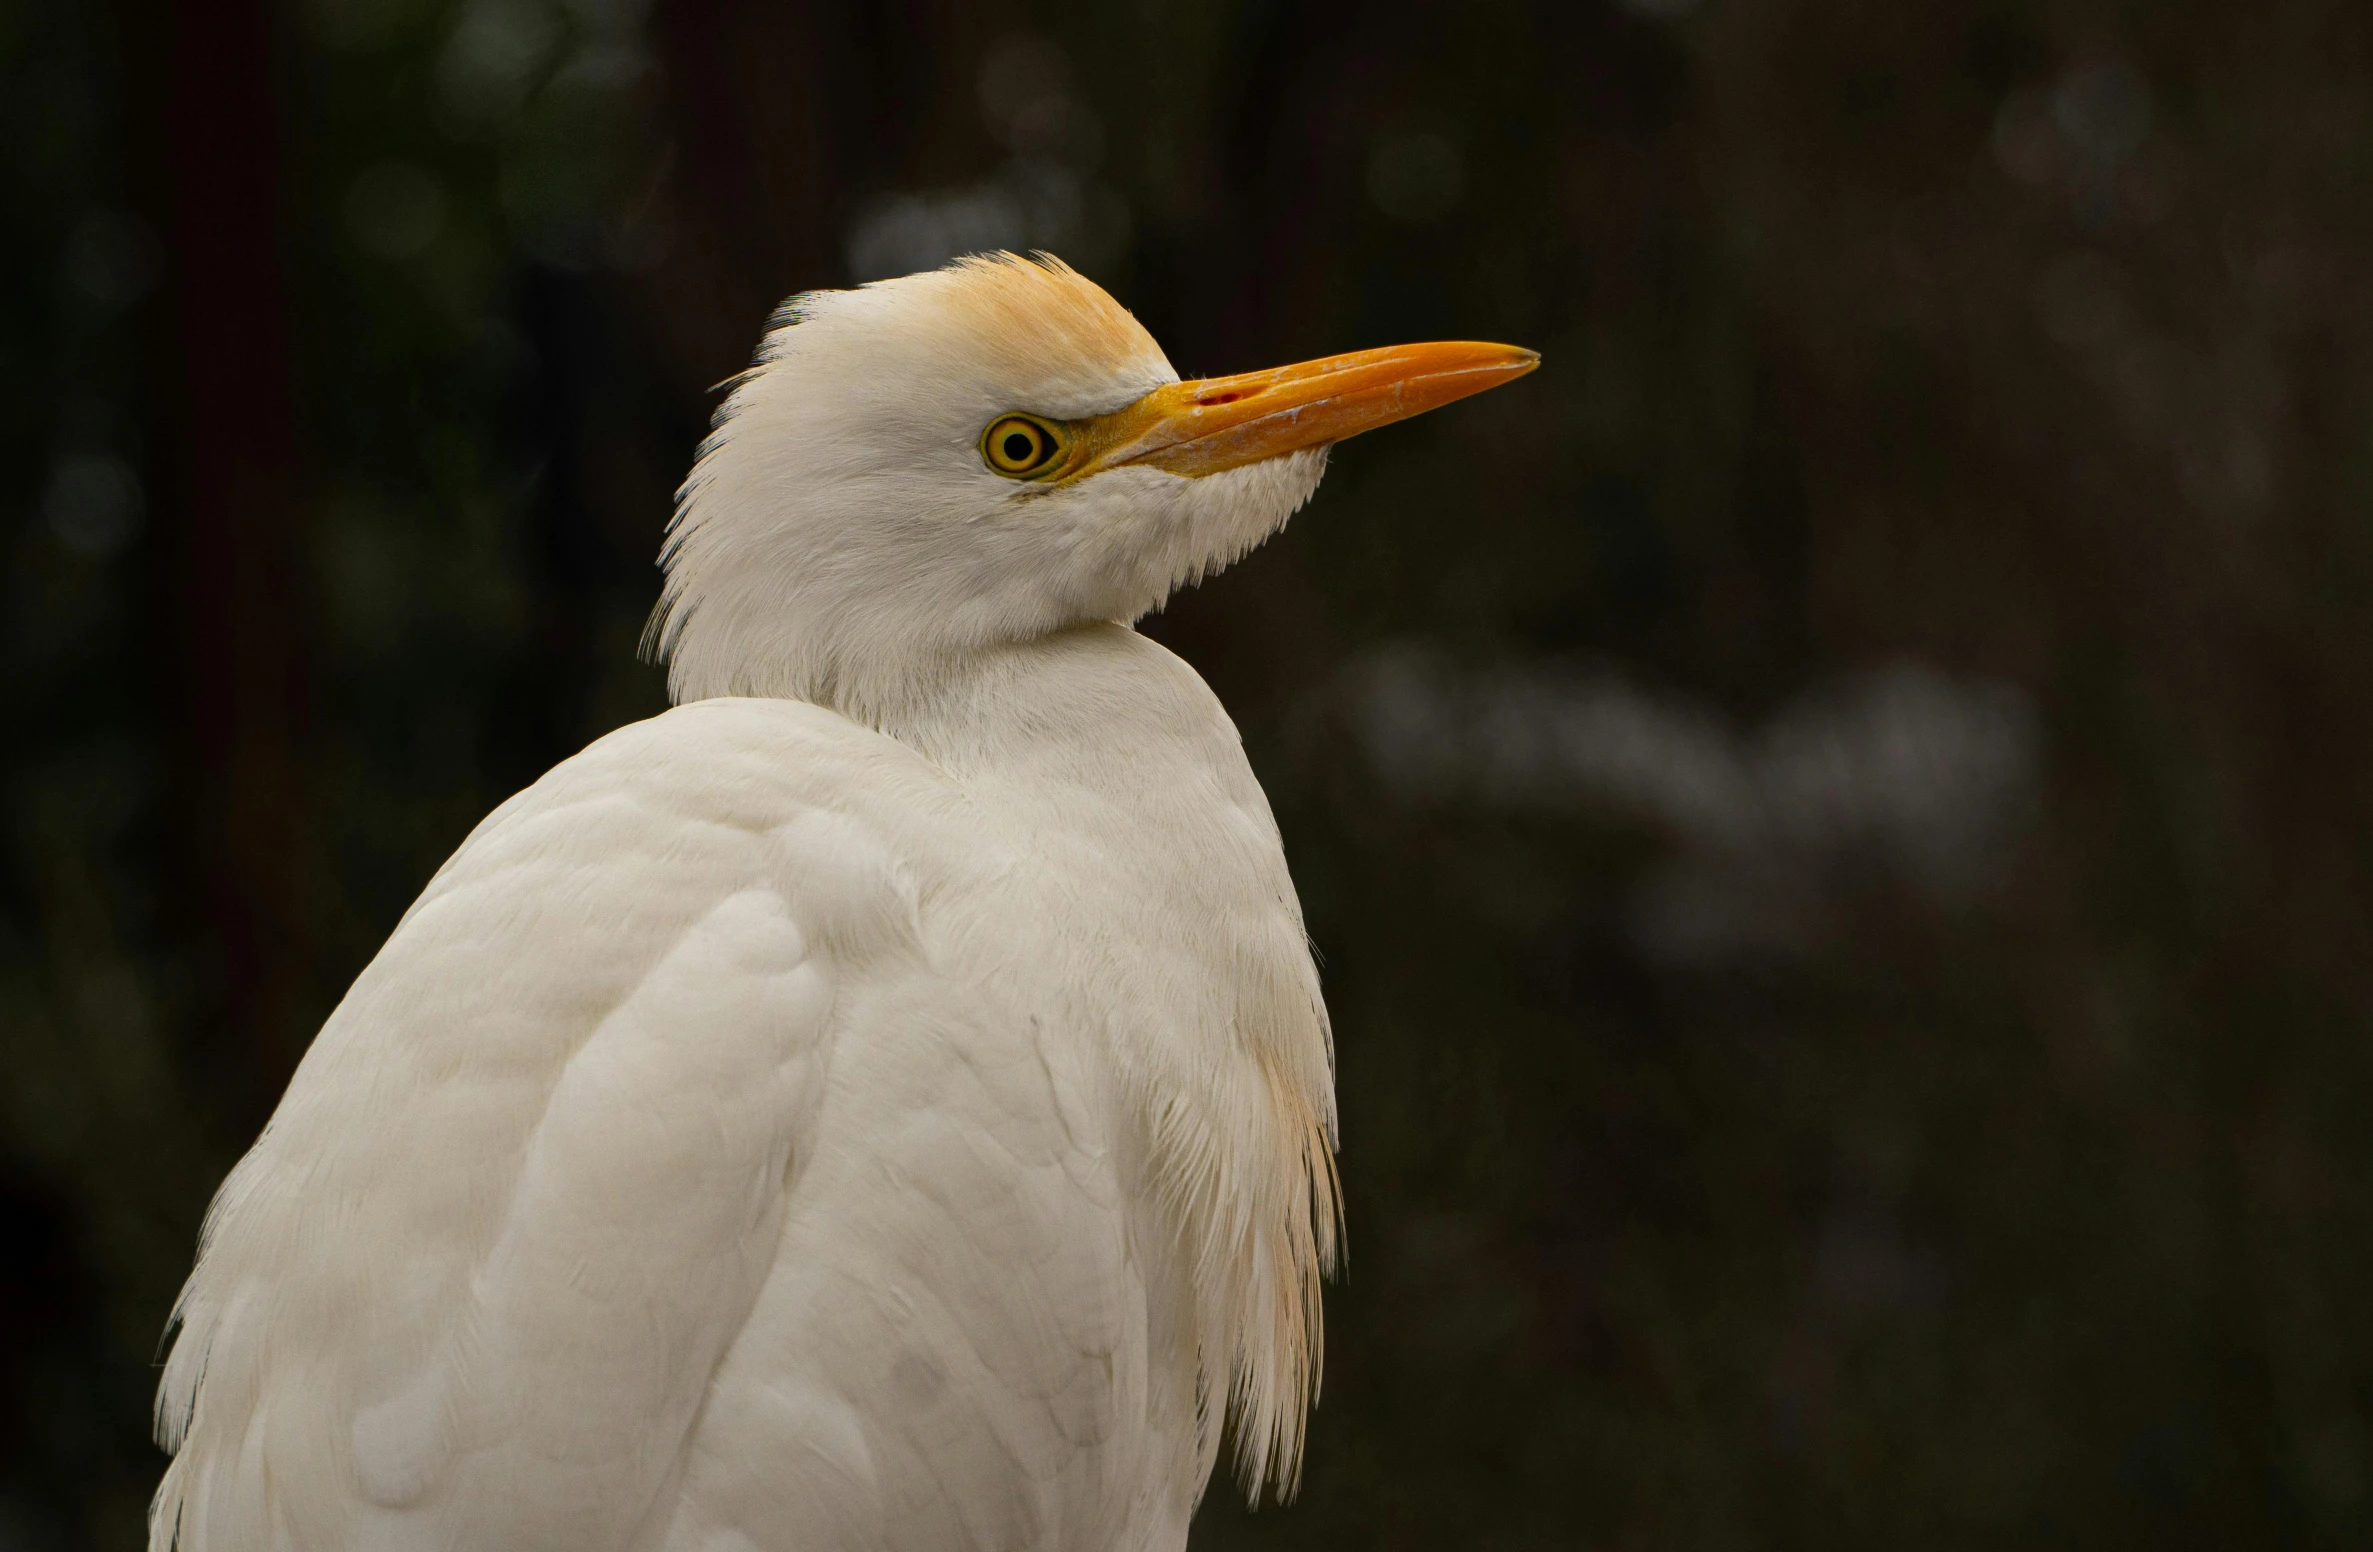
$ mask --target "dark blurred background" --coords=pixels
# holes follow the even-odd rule
[[[1299,1505],[1249,1515],[1216,1485],[1201,1547],[1814,1548],[2367,1545],[2373,1517],[2373,17],[2358,0],[1139,0],[1094,7],[936,0],[0,0],[0,846],[0,1548],[132,1548],[161,1460],[145,1439],[157,1341],[211,1190],[263,1121],[311,1032],[437,864],[489,807],[600,732],[664,704],[635,648],[673,482],[776,300],[1002,246],[1058,251],[1134,307],[1190,375],[1430,336],[1507,339],[1547,353],[1524,385],[1350,445],[1287,535],[1151,623],[1228,701],[1281,817],[1338,1020],[1351,1243]]]

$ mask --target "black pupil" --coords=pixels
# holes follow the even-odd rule
[[[1009,462],[1020,464],[1029,461],[1035,450],[1035,439],[1026,431],[1016,430],[1008,433],[1003,442],[1004,453]]]

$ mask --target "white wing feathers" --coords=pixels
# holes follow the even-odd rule
[[[944,770],[910,747],[797,701],[702,701],[607,737],[498,810],[442,870],[318,1036],[267,1131],[218,1198],[160,1396],[161,1434],[177,1452],[158,1497],[151,1552],[329,1548],[608,1552],[1180,1548],[1232,1403],[1247,1471],[1290,1477],[1317,1355],[1316,1277],[1332,1253],[1331,1078],[1325,1017],[1274,826],[1224,714],[1189,669],[1113,626],[1032,654],[1079,695],[1014,694],[1044,711],[1021,746]]]
[[[905,787],[892,811],[945,811],[930,768],[902,748],[810,707],[724,702],[688,707],[600,742],[490,817],[446,866],[323,1030],[269,1129],[218,1199],[159,1402],[174,1461],[159,1495],[152,1546],[200,1552],[269,1547],[626,1547],[669,1497],[706,1385],[749,1316],[781,1243],[786,1187],[812,1133],[839,981],[914,947],[916,892],[879,834],[841,812],[846,793]]]

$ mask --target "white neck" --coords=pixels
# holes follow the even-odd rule
[[[1319,1355],[1317,1278],[1333,1258],[1337,1235],[1331,1035],[1275,823],[1225,710],[1189,665],[1126,626],[1100,623],[973,655],[959,673],[878,726],[955,775],[990,829],[1030,837],[1031,875],[1050,893],[1031,918],[1061,925],[1055,956],[1076,968],[1064,996],[1083,1009],[1137,1119],[1150,1200],[1165,1204],[1167,1231],[1188,1268],[1208,1408],[1205,1462],[1215,1453],[1223,1390],[1237,1403],[1244,1476],[1290,1480]]]

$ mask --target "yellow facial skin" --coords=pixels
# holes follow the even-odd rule
[[[1357,352],[1256,372],[1166,385],[1116,413],[1063,423],[1017,411],[1000,417],[984,430],[980,448],[985,465],[1005,477],[1050,484],[1067,483],[1104,470],[1139,463],[1195,478],[1351,437],[1508,382],[1537,368],[1540,357],[1531,350],[1494,343],[1430,342]]]

